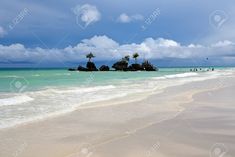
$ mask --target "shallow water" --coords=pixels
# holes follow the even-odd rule
[[[194,81],[200,81],[215,78],[221,75],[229,75],[232,69],[220,69],[219,71],[211,72],[202,72],[207,70],[205,68],[200,72],[190,72],[190,68],[164,68],[157,72],[71,72],[64,69],[41,69],[37,70],[27,69],[8,69],[0,70],[0,128],[4,128],[9,127],[39,119],[43,119],[52,116],[58,115],[76,110],[83,105],[83,106],[90,102],[94,102],[127,96],[131,94],[140,93],[148,93],[158,91],[170,86],[179,85]]]

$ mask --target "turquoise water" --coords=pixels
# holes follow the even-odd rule
[[[201,81],[227,75],[234,75],[229,68],[216,68],[216,71],[208,73],[206,68],[198,72],[190,72],[190,68],[162,68],[157,72],[88,72],[82,72],[68,71],[65,69],[41,69],[37,70],[27,69],[0,69],[0,128],[6,128],[37,120],[46,119],[47,117],[56,116],[70,112],[86,106],[89,103],[125,97],[128,101],[130,95],[134,96],[139,93],[144,94],[149,94],[159,92],[168,87],[179,85],[196,81]]]
[[[116,71],[108,72],[72,72],[65,69],[44,69],[38,70],[26,69],[22,69],[0,70],[0,92],[15,92],[22,91],[20,92],[28,91],[39,90],[52,87],[63,87],[67,86],[67,87],[71,86],[75,87],[82,86],[90,86],[110,84],[118,84],[121,82],[119,81],[144,79],[152,77],[158,77],[166,75],[178,74],[180,73],[189,72],[190,68],[163,68],[156,72],[114,72]]]

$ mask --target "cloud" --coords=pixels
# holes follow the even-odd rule
[[[101,14],[98,9],[94,6],[89,4],[86,4],[82,5],[78,5],[74,8],[72,9],[73,13],[78,17],[80,21],[85,23],[85,26],[87,26],[100,20],[101,18]]]
[[[113,40],[109,38],[106,36],[95,36],[90,39],[86,39],[82,40],[82,44],[86,45],[87,47],[102,48],[111,48],[119,46],[119,44]]]
[[[132,15],[128,15],[125,13],[123,13],[120,15],[119,16],[117,19],[118,22],[123,23],[130,23],[131,22],[144,20],[144,17],[143,16],[139,14]]]
[[[222,41],[220,41],[214,44],[212,44],[212,47],[223,47],[234,46],[234,43],[230,41],[226,40]]]
[[[0,26],[0,38],[4,37],[5,36],[7,32],[5,31],[3,27]]]
[[[192,44],[188,45],[183,45],[173,40],[160,38],[155,39],[153,38],[147,38],[141,43],[120,44],[112,39],[106,36],[95,36],[91,38],[83,40],[75,46],[69,46],[63,49],[43,49],[38,47],[34,48],[27,48],[21,44],[13,44],[8,46],[0,45],[0,61],[3,62],[7,60],[12,63],[17,62],[32,62],[36,63],[42,60],[49,62],[54,62],[58,61],[66,63],[66,62],[70,62],[85,61],[85,56],[88,52],[92,52],[96,55],[96,60],[116,60],[128,54],[132,55],[133,53],[137,52],[140,54],[140,58],[151,59],[162,59],[169,58],[188,59],[192,59],[212,57],[216,57],[227,58],[235,56],[235,44],[230,41],[220,41],[214,44],[208,45],[209,46]]]

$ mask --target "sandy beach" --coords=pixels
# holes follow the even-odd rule
[[[169,0],[121,0],[115,1],[101,0],[39,1],[0,0],[0,157],[235,157],[235,35],[234,31],[235,23],[235,0],[221,1],[209,0],[205,1]]]
[[[234,95],[235,87],[235,77],[220,77],[216,79],[188,83],[183,85],[167,88],[163,91],[158,93],[153,93],[147,97],[142,94],[137,95],[114,100],[99,102],[95,106],[83,108],[67,114],[45,120],[0,130],[0,157],[7,157],[92,157],[148,157],[152,156],[165,157],[191,157],[195,156],[218,157],[231,157],[235,155],[235,109],[234,105],[235,99]]]

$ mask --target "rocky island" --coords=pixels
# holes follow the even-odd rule
[[[68,69],[70,71],[88,71],[86,72],[93,71],[158,71],[158,68],[151,64],[148,60],[143,60],[145,61],[141,64],[138,64],[137,61],[138,56],[139,58],[139,54],[138,53],[134,53],[132,57],[133,58],[135,59],[135,63],[130,65],[129,66],[130,56],[128,55],[124,57],[120,60],[114,63],[112,66],[113,69],[110,69],[109,66],[105,65],[100,66],[100,67],[98,70],[94,62],[91,61],[91,59],[95,57],[91,52],[85,56],[88,58],[88,63],[87,61],[86,67],[84,67],[80,65],[76,69],[72,68]]]

